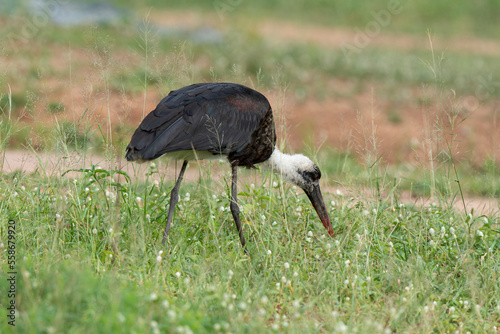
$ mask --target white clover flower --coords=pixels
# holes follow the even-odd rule
[[[280,283],[278,283],[280,282],[276,283],[276,288],[279,289],[280,289]]]
[[[423,309],[424,312],[427,313],[429,309],[429,307],[428,306],[424,306]]]
[[[265,215],[261,215],[261,219],[264,220],[266,220],[266,216]]]
[[[138,196],[135,198],[136,203],[139,205],[142,203],[142,198]]]
[[[224,206],[220,206],[219,211],[222,212],[225,210]]]
[[[160,184],[158,180],[155,179],[153,182],[154,186],[159,187],[159,183]]]
[[[255,188],[255,186],[252,182],[252,184],[250,184],[250,188],[253,189]]]
[[[229,278],[231,278],[233,275],[234,274],[232,270],[229,270],[228,273]]]
[[[484,236],[483,232],[479,230],[477,230],[476,233],[477,236],[481,238]]]
[[[110,228],[109,231],[109,233],[113,233],[113,228]]]
[[[366,282],[369,282],[367,283],[371,282],[371,277],[369,276],[367,277],[366,278]]]
[[[156,258],[156,260],[158,263],[162,261],[162,259],[161,255],[158,255]]]
[[[298,277],[298,272],[294,272],[293,275],[293,277]]]
[[[454,235],[455,233],[455,229],[453,227],[449,227],[451,228],[449,229],[451,234]]]
[[[278,225],[277,224],[277,222],[275,221],[273,221],[272,226]]]
[[[77,179],[73,179],[73,184],[75,185],[79,184],[78,183]]]
[[[56,222],[59,223],[62,221],[62,215],[61,215],[58,213],[56,213],[55,217],[56,215]]]
[[[267,254],[270,256],[272,253],[272,251],[271,250],[267,250]]]
[[[343,193],[338,189],[337,188],[336,193],[338,196],[343,196]]]
[[[92,231],[93,234],[96,235],[98,231],[97,230],[95,227]]]
[[[454,312],[455,311],[455,307],[451,306],[449,309],[449,312],[450,314]]]
[[[368,216],[369,215],[369,211],[367,210],[363,210],[362,213],[363,215]]]
[[[153,162],[151,162],[149,167],[153,169],[156,168],[156,164]]]
[[[347,278],[344,282],[344,286],[348,286],[349,285],[349,281]]]
[[[346,266],[349,266],[350,262],[350,260],[346,260],[345,263]]]
[[[388,244],[390,247],[390,248],[394,248],[394,246],[391,240]]]
[[[286,283],[286,278],[284,275],[282,278],[281,276],[281,281],[283,284]]]
[[[331,206],[335,206],[336,205],[335,201],[331,200],[333,201],[330,202]]]
[[[276,188],[278,187],[278,183],[277,182],[273,182],[273,187]]]
[[[297,212],[301,212],[302,211],[302,207],[300,206],[299,206],[294,210]]]
[[[285,269],[288,269],[290,266],[288,262],[285,262],[284,265]]]
[[[429,229],[429,233],[433,238],[435,234],[435,230],[432,228]]]
[[[433,240],[430,240],[429,243],[430,246],[434,246],[434,244],[435,244]]]
[[[312,241],[312,239],[308,237],[307,236],[306,241],[309,243],[313,242]]]
[[[268,299],[267,296],[263,296],[264,297],[261,297],[260,301],[262,302],[260,303],[266,304],[268,303]]]
[[[342,333],[346,333],[348,332],[348,328],[343,322],[339,322],[339,323],[336,327],[336,332]]]
[[[181,273],[180,272],[176,272],[175,275],[178,279],[179,278],[181,277]]]
[[[84,189],[85,193],[87,193],[91,190],[87,187]]]

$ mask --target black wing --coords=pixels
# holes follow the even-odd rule
[[[184,150],[208,151],[214,154],[225,154],[238,159],[244,154],[251,140],[255,138],[257,132],[261,132],[263,126],[268,128],[265,132],[268,136],[266,145],[274,148],[275,138],[271,107],[267,99],[260,93],[242,85],[227,83],[204,83],[187,86],[172,92],[162,100],[152,112],[146,116],[134,134],[127,148],[126,160],[151,160],[157,158],[166,153]]]

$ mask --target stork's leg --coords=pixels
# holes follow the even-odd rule
[[[162,245],[165,246],[166,241],[169,231],[173,215],[174,210],[177,202],[178,202],[178,196],[180,184],[182,180],[185,170],[189,161],[185,160],[184,161],[180,171],[179,175],[174,187],[171,192],[170,202],[169,207],[167,220],[163,236]]]
[[[239,213],[240,213],[239,208],[237,201],[237,167],[234,163],[232,166],[232,180],[231,195],[231,199],[230,208],[235,222],[237,227],[241,243],[246,254],[247,252],[245,245],[246,244],[243,233]]]

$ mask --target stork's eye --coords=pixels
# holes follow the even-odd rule
[[[311,182],[313,182],[319,180],[321,176],[321,174],[318,169],[313,171],[302,171],[300,172],[305,179]]]

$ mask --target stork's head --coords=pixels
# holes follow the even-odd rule
[[[301,154],[295,154],[297,155],[288,156],[280,167],[283,177],[292,183],[302,188],[307,195],[311,202],[324,226],[327,230],[330,236],[334,235],[331,223],[327,212],[319,185],[319,181],[321,177],[321,173],[317,165],[312,162],[309,158]]]

